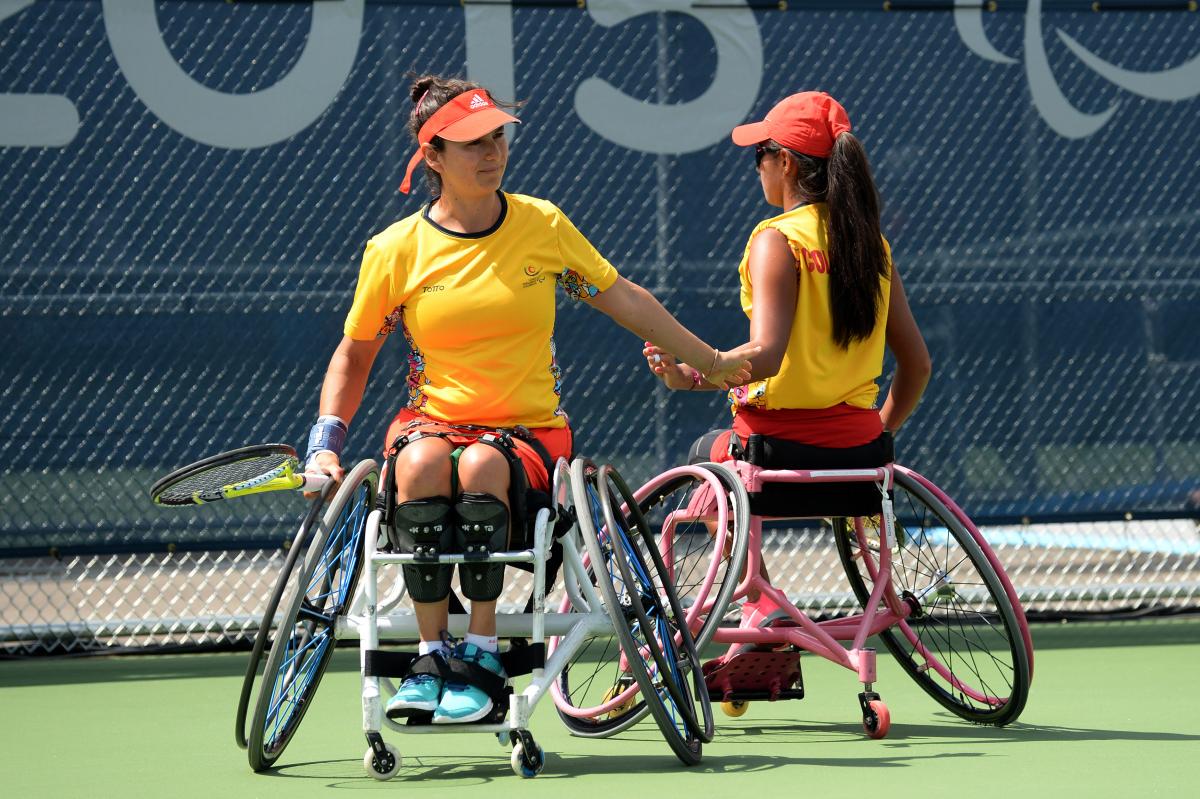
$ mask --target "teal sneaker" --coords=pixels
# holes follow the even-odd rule
[[[452,679],[447,681],[433,716],[433,724],[466,723],[478,721],[488,716],[493,711],[493,701],[487,693],[479,688],[456,681]],[[469,664],[473,664],[498,676],[503,680],[507,680],[507,675],[497,655],[481,649],[473,644],[459,644],[451,655]]]
[[[404,718],[419,713],[432,713],[438,706],[443,687],[443,681],[436,676],[429,674],[419,674],[411,676],[404,680],[396,694],[388,701],[385,712],[386,716],[390,719]]]

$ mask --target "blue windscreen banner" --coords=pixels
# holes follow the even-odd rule
[[[304,507],[296,495],[243,500],[190,512],[152,507],[146,491],[157,476],[211,453],[276,440],[303,448],[328,360],[339,340],[366,239],[429,201],[422,180],[409,197],[396,192],[414,143],[407,126],[413,74],[463,75],[522,105],[504,189],[552,200],[625,276],[649,289],[697,334],[723,348],[745,341],[749,325],[738,304],[737,267],[753,225],[776,212],[764,202],[751,154],[731,144],[729,131],[795,91],[820,88],[842,100],[872,163],[883,201],[883,227],[935,364],[925,400],[897,438],[898,459],[933,479],[980,521],[1194,516],[1200,488],[1200,17],[1193,3],[804,3],[666,0],[562,2],[183,2],[179,0],[6,0],[0,13],[0,554],[264,545],[284,538]],[[666,392],[645,368],[640,341],[594,310],[563,298],[555,338],[578,452],[616,464],[635,481],[682,460],[695,437],[730,422],[722,396]],[[406,349],[399,336],[385,345],[350,433],[346,459],[379,456],[387,423],[405,401]]]

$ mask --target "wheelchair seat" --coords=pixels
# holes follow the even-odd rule
[[[877,485],[871,482],[841,483],[765,483],[760,492],[749,494],[751,514],[778,518],[797,517],[837,517],[868,516],[878,514],[881,508],[881,493]],[[763,469],[780,470],[854,469],[881,467],[894,462],[894,444],[892,434],[886,431],[876,439],[864,445],[850,448],[824,448],[756,434],[749,435],[744,448],[744,460]]]

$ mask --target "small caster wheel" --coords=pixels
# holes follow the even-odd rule
[[[401,756],[399,750],[389,744],[384,743],[385,754],[381,756],[377,755],[374,748],[368,748],[363,759],[364,768],[371,777],[381,781],[390,779],[399,771],[401,764]]]
[[[736,718],[742,716],[747,712],[749,705],[749,701],[737,701],[721,702],[721,708],[725,715]]]
[[[510,744],[509,738],[507,733],[503,732],[499,732],[495,734],[499,745],[503,748],[508,748]]]
[[[632,677],[621,676],[615,684],[607,690],[601,701],[601,705],[606,705],[631,687],[634,683]],[[634,709],[638,700],[636,693],[634,693],[622,703],[616,706],[603,717],[608,720],[619,719]]]
[[[510,760],[514,773],[523,778],[530,779],[540,774],[544,767],[545,763],[544,751],[537,744],[530,742],[532,746],[527,751],[524,742],[519,741],[514,744]]]
[[[890,712],[882,700],[871,700],[863,717],[863,725],[867,735],[873,739],[883,739],[887,734],[890,727]]]

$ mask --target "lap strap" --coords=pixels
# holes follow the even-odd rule
[[[410,652],[398,652],[379,650],[368,650],[365,654],[363,674],[370,677],[402,678],[419,674],[429,674],[445,679],[451,676],[459,677],[461,681],[477,687],[494,696],[488,686],[497,684],[503,696],[504,679],[487,670],[454,658],[442,658]],[[498,656],[507,674],[511,677],[532,673],[533,669],[543,667],[545,662],[545,644],[527,644],[516,646]],[[476,680],[476,674],[486,675]]]

